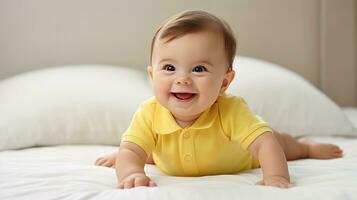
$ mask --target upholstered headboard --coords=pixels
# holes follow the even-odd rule
[[[174,1],[157,0],[153,1],[139,1],[109,0],[95,1],[79,0],[75,1],[67,0],[48,1],[44,0],[29,1],[15,0],[1,0],[0,5],[0,80],[8,77],[29,70],[68,64],[109,64],[130,66],[144,70],[149,63],[150,40],[154,31],[166,18],[178,12],[189,9],[200,9],[209,11],[225,19],[233,28],[238,40],[238,54],[259,58],[279,64],[300,74],[323,91],[342,106],[357,106],[357,76],[356,45],[357,2],[353,0],[336,1],[329,0],[232,0],[216,1],[212,0]]]

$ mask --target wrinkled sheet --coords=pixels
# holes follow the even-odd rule
[[[162,199],[178,200],[215,199],[285,199],[325,199],[357,199],[357,138],[327,137],[315,137],[314,140],[339,144],[344,150],[344,158],[329,160],[317,160],[307,159],[288,162],[291,179],[295,187],[288,189],[282,189],[271,187],[254,185],[262,176],[261,168],[232,175],[206,176],[202,177],[173,177],[163,174],[155,165],[146,165],[145,170],[150,177],[157,183],[158,187],[153,188],[141,187],[125,190],[116,189],[117,182],[114,168],[98,167],[94,165],[95,159],[100,156],[117,150],[117,147],[111,146],[78,145],[64,146],[39,147],[20,150],[4,151],[0,152],[0,199],[118,199],[122,200],[145,199],[157,200]]]

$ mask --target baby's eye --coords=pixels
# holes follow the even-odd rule
[[[165,64],[167,65],[164,65],[163,69],[167,71],[175,71],[175,67],[174,66],[170,64]]]
[[[206,67],[202,66],[203,65],[199,65],[195,67],[191,70],[194,72],[200,72],[207,71]]]

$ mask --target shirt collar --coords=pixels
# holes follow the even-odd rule
[[[170,111],[158,103],[157,104],[154,115],[153,126],[154,131],[159,134],[169,134],[177,131],[183,129],[183,128],[179,126],[170,112]],[[184,129],[205,129],[211,127],[216,118],[218,114],[218,105],[217,100],[210,108],[203,112],[195,122],[190,126]]]

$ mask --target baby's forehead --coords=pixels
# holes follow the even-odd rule
[[[173,40],[178,39],[185,36],[195,34],[195,35],[199,35],[203,37],[207,37],[209,34],[209,36],[223,41],[224,40],[224,36],[223,32],[219,27],[215,26],[211,26],[203,27],[199,29],[193,29],[181,30],[179,29],[175,31],[171,30],[173,29],[167,30],[163,30],[159,31],[156,38],[156,42],[159,41],[165,43],[167,43]]]
[[[197,31],[195,32],[187,33],[174,37],[159,37],[155,43],[153,51],[160,51],[161,54],[167,50],[174,50],[177,48],[184,50],[182,51],[189,50],[193,50],[195,49],[197,53],[204,51],[205,52],[215,52],[220,51],[220,53],[226,54],[226,51],[223,37],[218,33],[210,31]]]
[[[195,57],[197,55],[206,55],[212,56],[212,54],[220,54],[218,55],[227,54],[224,45],[224,41],[222,37],[218,34],[214,32],[210,31],[201,31],[199,32],[195,32],[183,34],[174,38],[172,37],[161,38],[157,40],[154,46],[154,54],[159,55],[172,54],[172,52],[182,54],[186,52],[191,52],[192,57]]]

